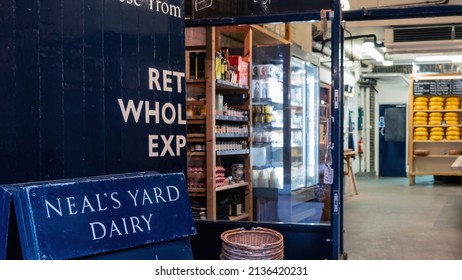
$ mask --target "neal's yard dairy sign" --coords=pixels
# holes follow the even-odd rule
[[[151,173],[131,174],[90,178],[67,181],[20,185],[13,186],[13,195],[23,255],[25,259],[65,259],[82,257],[168,241],[182,239],[195,233],[184,176],[180,173],[163,175]],[[166,257],[152,254],[151,259]],[[10,192],[4,191],[5,195],[12,192],[10,186]]]

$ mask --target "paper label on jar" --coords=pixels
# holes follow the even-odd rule
[[[333,168],[329,166],[330,167],[325,168],[324,173],[324,184],[333,184]]]

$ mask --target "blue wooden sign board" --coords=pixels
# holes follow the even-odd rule
[[[13,198],[22,250],[24,259],[63,259],[86,258],[121,259],[191,259],[192,255],[188,237],[196,233],[189,201],[184,173],[159,174],[155,172],[125,174],[35,183],[19,184],[2,188],[2,219],[8,221],[9,207]],[[0,237],[0,257],[5,258],[5,250],[8,237],[5,233],[8,226],[2,222]]]
[[[0,190],[0,259],[6,259],[6,252],[8,236],[8,233],[10,214],[11,199],[12,193],[12,188],[2,187]]]

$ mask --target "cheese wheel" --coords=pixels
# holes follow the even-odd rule
[[[418,131],[419,132],[414,132],[414,136],[428,136],[428,132]]]
[[[430,121],[429,120],[428,125],[441,125],[441,121]]]
[[[440,131],[436,132],[438,131],[432,132],[434,131],[430,132],[430,137],[435,136],[439,136],[437,137],[442,136],[440,137],[444,136],[444,132],[438,132]]]
[[[446,124],[449,125],[458,125],[458,122],[456,121],[446,121]]]
[[[458,110],[459,108],[459,106],[447,106],[446,105],[445,110]]]
[[[414,110],[417,111],[424,110],[428,110],[428,107],[426,106],[414,106]]]
[[[430,117],[429,116],[428,121],[435,121],[440,122],[444,119],[441,117]]]
[[[418,136],[414,137],[414,140],[420,141],[424,140],[428,140],[428,137],[421,136]]]
[[[413,130],[416,132],[420,132],[418,131],[422,132],[420,131],[428,132],[428,129],[424,127],[418,127]]]
[[[446,132],[446,135],[449,136],[456,136],[460,137],[460,132],[456,131],[450,131]]]
[[[414,122],[419,121],[423,122],[427,122],[427,118],[425,117],[414,117],[413,120]]]
[[[427,105],[432,106],[444,106],[444,102],[429,102],[429,104]]]
[[[414,100],[414,102],[428,102],[428,98],[426,97],[415,97]]]
[[[443,110],[443,106],[439,105],[440,106],[429,106],[429,110]]]
[[[448,127],[447,126],[446,131],[460,131],[460,128],[458,127],[450,126],[452,127]]]
[[[414,125],[427,125],[427,122],[421,121],[416,121],[418,122],[414,122]]]
[[[447,135],[446,140],[455,141],[459,140],[461,138],[458,136],[448,136]]]
[[[445,121],[449,121],[458,122],[458,117],[445,117],[444,119]]]
[[[446,102],[460,102],[460,101],[459,97],[447,97],[446,100]]]
[[[446,104],[446,106],[459,106],[460,104],[460,102],[459,101],[453,102],[455,101],[447,101]]]
[[[430,102],[433,101],[439,102],[443,102],[444,100],[444,98],[443,97],[435,96],[436,97],[432,97],[430,98]]]
[[[428,113],[424,112],[416,112],[414,115],[414,117],[426,117],[424,118],[428,117]]]
[[[435,141],[439,141],[443,140],[443,137],[441,136],[430,136],[430,140]]]
[[[444,116],[445,117],[458,117],[458,113],[454,112],[447,112],[449,113],[445,113]]]
[[[444,129],[439,127],[435,127],[430,129],[431,133],[436,132],[442,132],[440,133],[444,132]]]
[[[430,114],[429,112],[429,117],[442,117],[443,115],[443,113],[439,112],[431,112]]]

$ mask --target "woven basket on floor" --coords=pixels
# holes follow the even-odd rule
[[[284,248],[283,245],[283,236],[277,231],[261,227],[257,227],[250,230],[245,230],[241,228],[226,231],[221,234],[222,244],[222,253],[220,258],[226,260],[242,260],[246,259],[251,260],[282,260]]]

